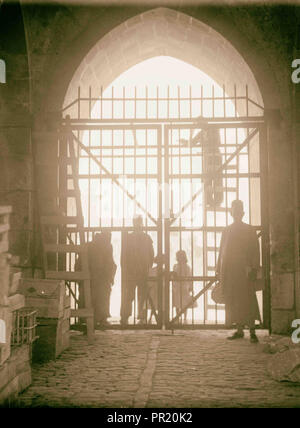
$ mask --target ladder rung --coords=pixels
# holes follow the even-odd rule
[[[4,252],[8,252],[9,246],[8,240],[4,240],[6,241],[1,241],[0,244],[0,253]]]
[[[0,206],[0,215],[4,215],[9,214],[12,212],[12,207],[10,206]]]
[[[49,252],[66,253],[74,252],[75,253],[81,253],[86,251],[86,249],[85,247],[81,245],[65,244],[45,244],[44,247],[45,252]]]
[[[0,224],[0,233],[4,233],[9,231],[10,227],[11,226],[7,223],[5,224]]]
[[[84,308],[80,308],[78,309],[71,309],[71,317],[76,317],[87,318],[92,317],[94,316],[93,309]]]
[[[206,267],[207,271],[214,272],[216,271],[216,267],[207,267],[207,269]]]
[[[237,165],[226,165],[224,168],[224,169],[229,170],[233,170],[237,169]]]
[[[74,189],[70,189],[64,192],[59,192],[58,197],[76,197],[80,196],[80,191],[78,191]]]
[[[56,279],[72,281],[88,280],[89,279],[89,273],[87,272],[80,271],[76,272],[58,271],[46,271],[46,279]]]
[[[55,225],[70,224],[74,224],[83,223],[83,218],[78,216],[41,216],[41,224],[46,225]]]
[[[207,248],[207,251],[219,251],[220,247],[210,246],[205,247]]]

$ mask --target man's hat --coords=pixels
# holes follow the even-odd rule
[[[232,200],[231,209],[238,209],[242,211],[244,210],[243,203],[241,200],[237,199],[233,201]]]

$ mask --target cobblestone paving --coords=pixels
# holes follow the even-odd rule
[[[176,330],[173,335],[170,331],[111,331],[97,332],[95,341],[92,345],[88,345],[85,338],[79,334],[72,335],[71,346],[59,359],[33,368],[33,385],[20,396],[20,406],[82,407],[167,407],[171,408],[190,407],[300,407],[300,387],[287,383],[279,383],[271,379],[266,372],[266,362],[271,357],[263,352],[263,344],[267,337],[264,332],[259,332],[260,344],[250,344],[246,334],[245,339],[234,341],[226,341],[227,331],[184,331]]]

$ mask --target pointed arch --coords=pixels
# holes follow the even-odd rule
[[[98,41],[87,54],[77,69],[69,85],[65,99],[65,105],[77,97],[77,87],[81,87],[84,92],[89,86],[105,88],[117,77],[129,68],[140,62],[155,56],[166,55],[182,60],[200,69],[219,84],[229,86],[233,89],[233,85],[243,86],[248,85],[249,96],[255,101],[262,105],[262,97],[256,80],[250,68],[242,56],[229,41],[211,27],[204,23],[181,12],[172,9],[160,7],[137,15],[117,26]]]

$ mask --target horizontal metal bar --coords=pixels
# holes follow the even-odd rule
[[[132,144],[130,145],[126,143],[127,144],[121,145],[92,145],[87,147],[91,150],[125,150],[129,149],[133,150],[137,149],[141,150],[142,149],[148,149],[157,150],[158,146],[158,144],[150,144],[146,145],[136,144],[138,145]]]
[[[162,124],[170,126],[173,128],[184,129],[188,126],[192,129],[197,129],[201,128],[200,123],[197,123],[197,118],[193,119],[188,118],[172,119],[168,118],[168,119],[161,118],[157,119],[98,119],[73,119],[71,118],[69,123],[73,131],[76,130],[99,130],[104,129],[113,130],[152,129],[156,129],[158,124]],[[232,127],[236,128],[237,126],[241,128],[255,128],[265,123],[264,116],[253,116],[251,117],[244,117],[234,118],[236,117],[209,118],[205,125],[216,126],[221,128]],[[64,119],[61,124],[68,123]]]
[[[134,149],[143,150],[141,149],[150,150],[157,150],[159,144],[150,144],[146,145],[138,144],[137,145],[133,144],[127,144],[122,145],[94,145],[88,146],[89,149],[94,151],[107,150],[136,150]],[[172,144],[168,146],[169,152],[175,149],[188,150],[198,150],[203,148],[200,145],[196,146],[185,146],[178,144]],[[222,143],[217,147],[224,150],[230,147],[235,149],[240,143],[231,143],[233,144],[226,143]],[[166,147],[162,146],[163,150]],[[246,154],[248,152],[242,152]],[[72,162],[70,159],[70,164]],[[67,161],[62,161],[65,163]]]
[[[100,227],[84,227],[82,230],[86,233],[93,233],[100,232],[104,230],[114,232],[120,232],[126,231],[130,232],[134,230],[132,226],[130,227],[117,227],[119,226],[111,227],[102,227],[98,226]],[[157,227],[155,226],[144,226],[143,229],[145,231],[152,231],[157,232]],[[68,227],[67,230],[70,233],[76,233],[80,231],[76,228]]]
[[[244,95],[238,96],[216,96],[190,97],[134,97],[136,96],[130,97],[80,97],[76,98],[75,102],[82,101],[93,101],[98,102],[108,101],[112,102],[113,101],[130,101],[134,102],[143,101],[190,101],[214,101],[220,100],[224,101],[229,100],[241,100],[250,101],[252,100]]]
[[[141,129],[145,130],[150,129],[158,129],[159,121],[155,120],[156,123],[151,123],[151,121],[143,119],[142,120],[134,119],[79,119],[73,119],[71,118],[69,122],[63,120],[62,125],[69,124],[73,131],[95,130],[130,130]],[[92,125],[97,124],[99,125]]]
[[[172,226],[168,229],[172,232],[176,232],[180,231],[185,232],[222,232],[225,228],[225,226],[205,226],[199,227],[193,226],[189,227],[179,226]],[[263,228],[260,226],[252,226],[255,230],[259,231]]]
[[[178,276],[175,276],[171,278],[170,281],[175,282],[182,282],[186,281],[193,282],[200,281],[202,282],[213,281],[211,280],[216,281],[217,278],[213,276],[186,276],[182,277]]]
[[[258,178],[262,177],[260,173],[230,173],[226,174],[218,174],[218,178]],[[178,178],[187,179],[193,178],[196,179],[211,178],[211,175],[205,174],[170,174],[170,179],[180,179]]]
[[[84,219],[78,216],[41,216],[40,220],[41,224],[46,225],[55,225],[59,226],[69,224],[82,224],[83,220]]]
[[[77,177],[80,179],[97,179],[101,178],[101,180],[114,178],[117,179],[121,179],[125,177],[129,179],[135,179],[133,178],[140,179],[147,179],[145,178],[152,179],[157,179],[158,177],[157,175],[153,174],[147,174],[149,175],[143,174],[127,174],[123,173],[125,174],[110,174],[109,176],[104,174],[81,174]],[[69,174],[68,177],[72,177]]]

